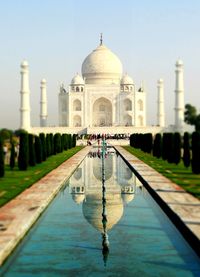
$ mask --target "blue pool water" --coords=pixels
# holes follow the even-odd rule
[[[105,187],[104,202],[102,198],[102,163],[98,153],[95,148],[86,158],[38,221],[12,255],[0,269],[0,276],[30,277],[35,276],[134,276],[181,276],[200,276],[200,260],[167,217],[136,178],[121,158],[111,151],[105,159]],[[109,243],[109,249],[103,251],[102,243],[105,232]],[[107,222],[102,223],[103,207]]]

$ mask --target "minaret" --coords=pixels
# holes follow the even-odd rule
[[[178,60],[175,65],[176,65],[176,69],[175,72],[176,76],[175,89],[175,128],[177,131],[181,130],[184,124],[184,90],[183,71],[183,62],[180,60]]]
[[[157,125],[161,127],[165,127],[165,121],[164,104],[164,92],[163,79],[159,79],[157,83],[158,94],[157,107]]]
[[[28,63],[27,61],[23,61],[21,64],[21,92],[20,90],[21,97],[20,116],[20,129],[29,130],[31,126],[30,125],[30,98],[29,79],[29,74]]]
[[[47,125],[47,103],[46,86],[46,81],[47,80],[43,79],[41,81],[41,87],[40,85],[41,90],[41,94],[40,107],[40,127],[46,127]]]

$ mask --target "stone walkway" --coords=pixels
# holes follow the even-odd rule
[[[91,147],[88,146],[83,149],[48,174],[18,196],[2,207],[0,209],[0,266],[10,253],[11,253],[18,243],[24,236],[30,228],[49,204],[76,168],[81,162],[87,154]]]
[[[88,153],[92,146],[87,146],[44,177],[7,204],[0,208],[0,266],[3,262],[12,251],[45,209],[77,167]],[[182,227],[187,226],[196,239],[193,243],[199,247],[200,231],[200,201],[191,195],[187,193],[180,187],[169,180],[144,163],[120,146],[115,146],[116,149],[128,163],[138,177],[146,183],[146,187],[149,187],[160,200],[161,198],[161,205],[166,203],[167,209],[183,223]]]

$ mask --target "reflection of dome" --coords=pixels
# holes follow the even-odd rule
[[[133,200],[135,195],[133,194],[122,194],[122,198],[125,204],[126,203],[127,204]]]
[[[99,45],[95,50],[86,57],[82,65],[82,74],[85,79],[86,77],[86,83],[105,84],[110,84],[114,83],[118,84],[122,74],[122,65],[118,57],[105,46],[103,45]]]
[[[84,201],[85,197],[85,194],[72,194],[72,198],[76,204],[80,204]]]
[[[124,74],[121,80],[121,85],[133,85],[134,84],[133,80],[129,75],[125,74],[125,76]]]
[[[84,216],[89,223],[96,229],[102,232],[103,232],[102,219],[102,195],[101,193],[97,193],[95,194],[91,194],[87,195],[86,199],[83,203],[82,207]],[[121,194],[107,193],[106,194],[106,201],[107,223],[107,230],[110,230],[121,218],[123,214],[123,203],[121,198]]]
[[[82,77],[77,73],[73,78],[71,81],[71,84],[74,85],[84,85],[84,81]]]

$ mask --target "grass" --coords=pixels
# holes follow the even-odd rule
[[[33,167],[29,167],[27,171],[19,171],[17,166],[12,170],[11,171],[9,166],[5,166],[5,176],[2,178],[0,178],[0,207],[15,197],[27,188],[29,187],[48,173],[68,159],[83,148],[83,146],[78,146],[76,147],[68,150],[58,154],[50,157],[45,161],[44,162]]]
[[[138,149],[136,149],[130,146],[124,146],[125,149],[150,166],[173,182],[177,184],[190,193],[199,199],[200,199],[200,175],[194,174],[192,172],[191,167],[187,168],[185,168],[183,162],[181,162],[177,165],[168,163],[168,162],[158,158],[154,157],[150,154],[145,153],[142,151]]]

